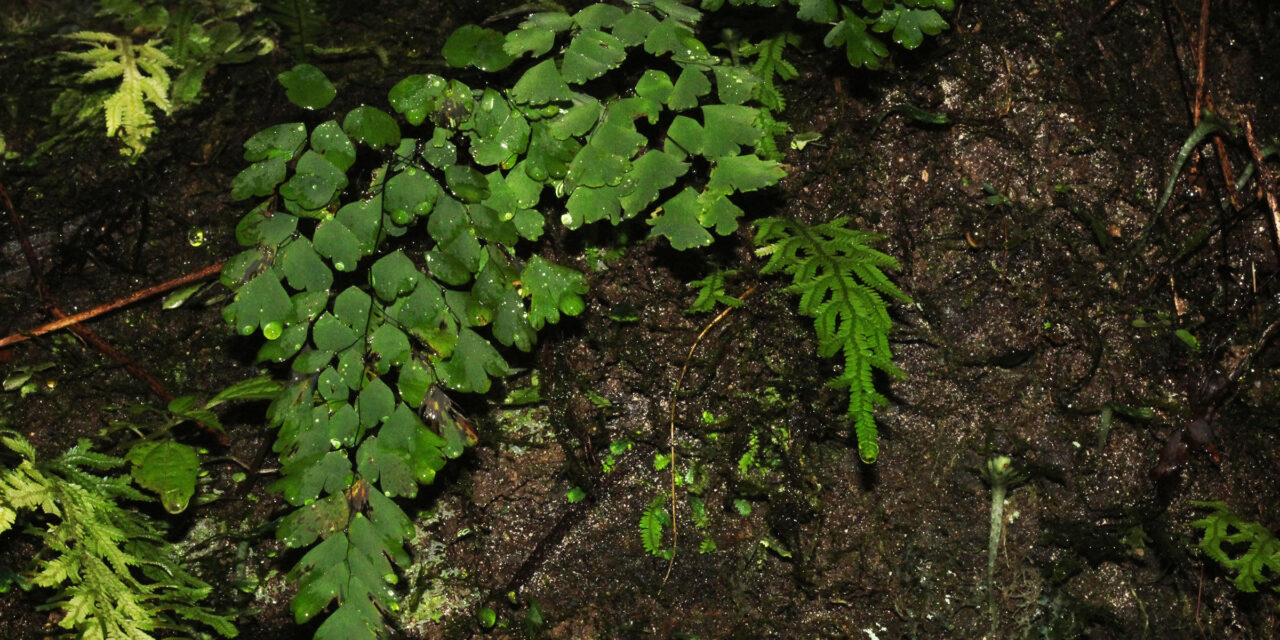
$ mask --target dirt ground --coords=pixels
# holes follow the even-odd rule
[[[534,354],[514,363],[525,370],[487,398],[460,398],[482,440],[405,510],[419,515],[395,638],[1280,638],[1276,593],[1245,594],[1196,547],[1197,500],[1223,500],[1243,517],[1280,532],[1280,348],[1262,338],[1280,315],[1279,245],[1255,183],[1230,207],[1217,150],[1203,144],[1160,214],[1155,205],[1191,128],[1196,76],[1193,41],[1201,3],[1182,0],[1059,2],[958,4],[950,30],[878,73],[855,72],[823,48],[796,55],[802,76],[787,87],[792,128],[822,137],[785,158],[791,174],[779,188],[746,204],[749,212],[819,221],[844,216],[886,238],[878,247],[902,262],[893,279],[914,301],[895,307],[894,352],[907,377],[880,382],[892,405],[880,412],[881,456],[873,466],[859,462],[840,391],[825,387],[837,364],[817,357],[811,326],[780,279],[760,275],[748,228],[702,252],[681,254],[655,242],[628,243],[644,226],[556,235],[551,252],[589,275],[586,313],[543,333]],[[244,209],[228,195],[246,137],[289,116],[282,90],[263,91],[293,60],[278,54],[213,73],[206,101],[162,124],[145,157],[134,166],[120,160],[112,143],[87,136],[29,164],[7,159],[0,177],[41,257],[52,292],[68,314],[205,266],[235,252],[234,227]],[[310,638],[316,625],[294,626],[284,574],[296,559],[260,525],[283,513],[284,502],[265,490],[269,473],[236,483],[228,455],[268,471],[271,436],[256,404],[225,417],[232,445],[211,448],[202,492],[219,499],[188,510],[171,525],[222,607],[240,612],[241,638]],[[129,372],[68,333],[56,333],[0,351],[3,372],[45,363],[32,394],[0,394],[0,414],[49,453],[138,416],[136,406],[159,403]],[[89,326],[176,392],[206,394],[257,373],[254,339],[235,336],[220,318],[225,295],[215,289],[174,312],[151,300],[96,320]],[[1280,137],[1280,11],[1265,0],[1228,0],[1212,4],[1204,85],[1217,111],[1235,123],[1248,116],[1262,138]],[[391,0],[343,10],[334,42],[383,44],[392,64],[357,55],[321,65],[349,100],[374,100],[403,75],[427,69],[451,28],[486,16],[469,2],[421,3]],[[40,74],[68,71],[50,55],[51,34],[94,23],[90,8],[46,15],[19,3],[0,11],[1,130],[10,150],[27,153],[50,133],[45,116],[60,87]],[[646,553],[637,526],[643,511],[671,482],[654,457],[668,451],[672,413],[682,496],[675,563]],[[36,325],[47,319],[6,217],[0,231],[0,334]],[[729,293],[755,292],[690,348],[714,315],[684,313],[695,294],[686,284],[716,268],[737,269]],[[999,455],[1010,456],[1022,480],[1008,492],[992,586],[986,584],[991,491],[979,471]],[[57,631],[39,593],[0,593],[6,638],[36,639]],[[1200,450],[1153,480],[1163,449],[1188,421],[1208,414],[1216,453]],[[11,533],[0,540],[0,566],[17,571],[34,549]],[[505,407],[506,392],[530,387],[536,377],[541,403]],[[918,123],[901,105],[947,114],[948,124]],[[1248,154],[1238,138],[1225,145],[1237,175]],[[496,608],[500,626],[481,630],[475,613]],[[690,496],[705,504],[706,523],[695,527]],[[1243,362],[1238,379],[1211,394]]]

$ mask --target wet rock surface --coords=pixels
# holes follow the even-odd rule
[[[881,457],[873,467],[859,463],[841,391],[825,387],[837,366],[817,356],[811,327],[779,280],[760,276],[747,229],[694,256],[651,243],[615,246],[609,233],[565,239],[557,257],[590,274],[587,313],[545,333],[524,367],[537,368],[541,405],[493,408],[502,397],[464,401],[482,440],[405,510],[420,513],[399,638],[544,638],[1271,637],[1280,625],[1274,594],[1244,595],[1196,547],[1194,500],[1225,500],[1245,518],[1279,530],[1277,347],[1252,350],[1277,313],[1277,254],[1260,204],[1223,212],[1217,203],[1226,193],[1211,144],[1161,214],[1153,210],[1187,133],[1195,67],[1188,44],[1200,3],[1129,1],[1105,15],[1070,3],[961,4],[951,30],[881,74],[854,73],[822,50],[796,60],[804,75],[789,87],[792,127],[823,136],[786,160],[791,172],[781,188],[754,203],[813,222],[844,216],[886,237],[880,248],[902,261],[894,280],[915,302],[895,307],[894,350],[907,378],[881,381],[893,404],[880,412]],[[121,167],[108,143],[88,141],[75,154],[0,173],[30,233],[63,250],[44,264],[59,301],[70,310],[197,268],[231,253],[241,207],[226,195],[240,164],[239,142],[288,111],[280,91],[251,93],[274,77],[265,62],[209,78],[213,98],[161,131],[147,161]],[[243,607],[241,638],[311,637],[313,627],[294,627],[282,573],[296,560],[259,527],[281,513],[282,501],[265,491],[270,475],[235,484],[229,464],[212,467],[209,487],[225,493],[174,528],[186,536],[200,517],[225,523],[200,571],[226,607]],[[0,410],[44,450],[55,451],[122,418],[122,407],[153,401],[124,371],[68,336],[53,335],[2,352],[8,367],[55,361],[36,381],[54,388],[3,400]],[[141,306],[98,320],[93,327],[182,392],[207,393],[254,374],[252,342],[230,335],[215,296],[173,313]],[[1208,91],[1228,119],[1247,115],[1271,137],[1280,132],[1277,12],[1261,1],[1214,6]],[[1170,436],[1193,418],[1190,391],[1251,355],[1250,366],[1213,414],[1212,431],[1220,462],[1197,450],[1157,481],[1149,476]],[[342,99],[374,100],[456,25],[483,18],[465,3],[452,3],[393,60],[406,69],[382,69],[372,59],[345,62],[353,87]],[[679,549],[673,565],[643,549],[638,522],[653,499],[669,489],[671,434],[676,450]],[[992,593],[984,586],[991,493],[977,471],[994,455],[1010,455],[1025,479],[1009,492]],[[690,349],[714,316],[683,313],[694,295],[684,284],[714,267],[739,269],[729,293],[756,290]],[[37,325],[41,307],[5,237],[1,310],[5,330]],[[271,468],[260,406],[247,406],[228,419],[232,457]],[[0,615],[25,639],[53,632],[37,596],[14,590],[0,597]],[[903,103],[947,114],[950,124],[929,126],[888,110]],[[377,10],[343,28],[349,38],[393,29]],[[47,112],[48,94],[26,83],[27,102],[8,101],[9,111]],[[16,567],[32,550],[1,538],[0,564]],[[34,45],[22,40],[3,49],[8,76]],[[495,608],[506,626],[482,632],[474,615],[483,605]],[[182,241],[194,226],[209,238],[201,247]],[[1198,337],[1198,352],[1175,337],[1179,328]],[[4,129],[11,148],[35,137]],[[533,383],[527,372],[506,385],[514,390]]]

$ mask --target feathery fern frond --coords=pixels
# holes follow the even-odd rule
[[[80,76],[80,82],[89,83],[120,77],[120,86],[103,102],[106,124],[106,136],[111,137],[118,133],[126,146],[121,150],[124,155],[135,156],[145,149],[147,139],[154,133],[155,125],[146,103],[150,103],[167,114],[172,109],[168,96],[171,81],[165,67],[172,67],[176,64],[159,49],[154,39],[136,46],[130,38],[102,32],[79,31],[66,37],[91,46],[88,51],[64,52],[64,56],[86,63],[94,67]]]
[[[778,147],[776,138],[791,129],[787,123],[776,118],[774,114],[785,109],[786,102],[774,80],[788,81],[798,76],[798,72],[792,64],[783,58],[786,47],[799,43],[799,37],[792,33],[784,33],[757,43],[743,43],[739,48],[739,53],[744,57],[755,56],[755,60],[749,67],[757,82],[752,88],[752,98],[761,105],[755,124],[763,131],[756,145],[758,154],[766,159],[781,160],[783,153]]]
[[[117,476],[100,476],[93,471],[119,468],[123,460],[90,451],[84,440],[54,461],[39,464],[29,443],[15,432],[4,432],[0,440],[21,462],[0,472],[0,534],[12,527],[19,512],[38,508],[53,520],[41,534],[45,550],[39,554],[29,581],[36,586],[60,589],[50,600],[65,610],[58,626],[77,632],[82,639],[150,640],[155,629],[186,629],[183,620],[206,625],[225,636],[234,637],[237,632],[229,620],[200,606],[212,587],[184,571],[173,547],[149,519],[137,512],[126,510],[115,500],[121,495],[142,497],[134,489],[124,487]]]
[[[698,294],[696,299],[684,313],[693,314],[710,312],[718,304],[735,308],[742,305],[742,301],[729,295],[725,289],[725,281],[728,276],[736,274],[736,270],[716,270],[705,278],[690,282],[689,286],[698,290]]]
[[[667,495],[661,493],[650,503],[644,511],[639,524],[644,548],[650,554],[661,557],[668,558],[671,551],[663,548],[663,538],[664,530],[670,521],[666,506]]]
[[[753,90],[753,97],[770,111],[783,111],[786,106],[785,100],[775,84],[775,78],[788,82],[799,75],[793,64],[782,58],[787,46],[797,44],[800,38],[794,33],[784,33],[775,37],[764,40],[758,43],[744,43],[738,52],[745,57],[756,56],[750,68],[759,81]]]
[[[280,28],[282,45],[302,59],[306,59],[306,54],[317,44],[317,37],[325,25],[325,15],[314,0],[267,0],[262,7],[269,19]]]
[[[874,389],[872,370],[877,369],[894,376],[905,375],[893,362],[887,338],[892,324],[884,297],[906,302],[910,300],[881,270],[899,267],[895,258],[866,246],[882,237],[876,234],[845,228],[846,219],[838,218],[827,223],[811,226],[789,219],[768,218],[758,221],[757,255],[769,257],[762,273],[785,272],[793,277],[791,291],[800,294],[799,311],[814,319],[819,353],[823,358],[843,354],[844,370],[830,383],[832,387],[849,389],[848,413],[853,420],[861,458],[870,464],[878,457],[877,429],[873,414],[876,407],[887,404],[886,398]]]
[[[1268,586],[1280,593],[1280,541],[1268,529],[1257,522],[1244,520],[1225,503],[1217,501],[1196,501],[1196,507],[1213,509],[1213,513],[1191,523],[1192,526],[1203,530],[1203,536],[1199,543],[1200,548],[1212,559],[1227,570],[1235,573],[1233,580],[1239,590],[1246,592],[1256,592],[1260,586]]]

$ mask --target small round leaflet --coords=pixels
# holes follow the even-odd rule
[[[298,64],[289,71],[279,74],[278,79],[286,89],[286,95],[291,102],[303,108],[312,110],[325,108],[336,97],[336,88],[320,69],[310,64]]]

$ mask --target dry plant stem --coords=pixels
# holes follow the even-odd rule
[[[42,301],[59,322],[65,322],[67,317],[57,304],[51,293],[45,280],[38,259],[21,223],[20,217],[17,213],[5,188],[0,183],[0,192],[9,214]],[[79,337],[124,366],[130,374],[146,383],[156,395],[166,402],[171,401],[172,397],[157,380],[122,354],[94,332],[86,327],[74,325],[70,327]],[[21,334],[15,334],[0,341],[0,348],[27,338]]]
[[[1277,185],[1275,176],[1268,166],[1264,164],[1261,149],[1256,139],[1250,118],[1244,117],[1246,139],[1257,170],[1261,187],[1268,206],[1273,237],[1273,247],[1280,256],[1280,205],[1277,201]]]
[[[1197,69],[1192,120],[1193,127],[1199,125],[1202,111],[1206,109],[1214,110],[1213,102],[1206,89],[1205,71],[1206,67],[1206,52],[1210,11],[1210,0],[1202,0],[1196,43],[1196,51],[1195,56]],[[1233,207],[1238,210],[1240,206],[1234,187],[1235,182],[1224,142],[1220,135],[1214,134],[1213,140],[1226,186],[1228,197]]]
[[[1205,54],[1208,28],[1210,0],[1202,0],[1197,39],[1197,52],[1196,56],[1197,68],[1193,116],[1193,126],[1198,125],[1205,96]]]
[[[23,250],[24,256],[30,268],[42,301],[48,304],[52,304],[53,300],[43,276],[42,272],[39,268],[39,261],[30,242],[23,229],[20,218],[16,211],[4,186],[0,183],[0,197],[2,197]],[[0,342],[0,347],[6,346],[5,342]]]
[[[220,271],[222,261],[198,271],[140,291],[110,303],[105,304],[70,317],[60,308],[47,285],[37,256],[26,235],[19,216],[4,186],[0,183],[0,198],[5,204],[42,301],[49,311],[57,320],[32,330],[13,334],[0,340],[1,348],[62,328],[67,328],[100,351],[123,366],[130,375],[146,384],[153,393],[165,403],[172,401],[173,395],[167,391],[162,383],[87,327],[80,325],[82,321],[196,280],[203,279]],[[230,442],[226,435],[202,423],[196,423],[225,446]]]
[[[669,416],[669,454],[672,537],[672,553],[663,581],[663,585],[667,583],[673,569],[678,536],[676,516],[676,467],[675,444],[675,428],[676,410],[678,393],[686,376],[692,356],[707,333],[736,307],[727,307],[703,328],[692,344],[687,354],[677,381],[673,388]],[[753,285],[737,298],[740,303],[755,292],[756,287]]]
[[[1235,179],[1225,144],[1220,135],[1214,134],[1213,140],[1219,161],[1220,167],[1222,172],[1229,201],[1235,210],[1239,211],[1242,206],[1239,200],[1238,193],[1235,188]],[[1206,105],[1211,110],[1215,109],[1211,97],[1206,97]]]
[[[127,296],[68,317],[60,312],[54,314],[61,315],[60,319],[27,331],[15,333],[0,340],[0,348],[60,329],[74,326],[84,321],[139,301],[168,291],[189,283],[201,280],[217,274],[223,266],[223,260],[201,269],[153,286],[137,291]]]

